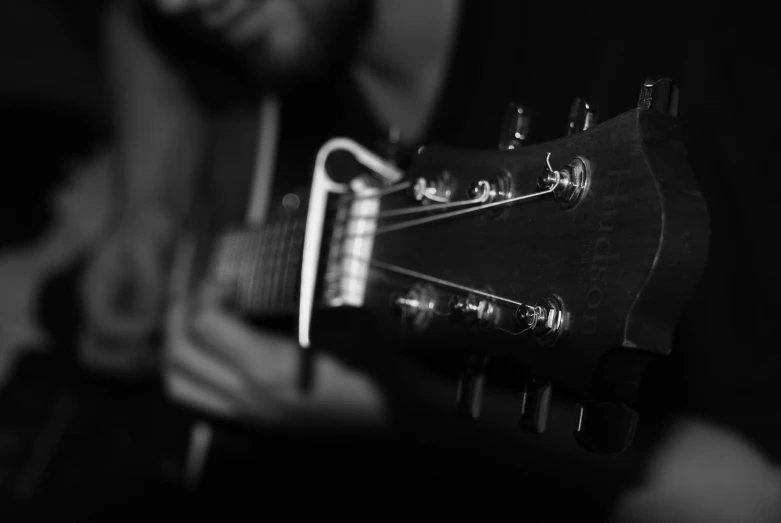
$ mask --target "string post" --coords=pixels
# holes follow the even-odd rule
[[[585,195],[588,189],[590,177],[590,170],[588,161],[580,156],[574,158],[564,167],[557,170],[553,169],[550,161],[551,153],[547,153],[546,166],[538,177],[537,182],[538,187],[544,190],[552,192],[555,200],[565,209],[573,208]]]
[[[533,305],[523,304],[516,311],[516,321],[524,326],[526,330],[531,330],[533,335],[537,341],[543,344],[550,344],[557,340],[565,328],[565,321],[566,315],[563,301],[557,295],[551,295]]]

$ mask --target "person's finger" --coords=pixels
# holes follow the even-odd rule
[[[311,394],[303,394],[298,387],[301,358],[300,349],[292,339],[252,328],[230,313],[209,305],[219,303],[221,292],[218,286],[204,289],[200,307],[195,313],[192,325],[193,335],[200,345],[212,347],[211,353],[225,365],[238,369],[246,379],[249,386],[260,385],[255,391],[255,395],[272,395],[275,399],[304,407],[310,405],[345,407],[349,410],[382,410],[382,395],[368,376],[347,367],[325,354],[315,355],[313,362],[315,387]]]
[[[188,333],[187,325],[189,321],[185,304],[180,302],[175,304],[170,308],[167,319],[168,339],[166,345],[166,373],[187,373],[192,381],[197,381],[207,388],[211,388],[231,397],[234,402],[239,403],[246,409],[257,411],[265,417],[269,417],[269,413],[278,408],[278,404],[267,389],[271,387],[270,383],[259,380],[252,368],[263,363],[255,360],[247,360],[237,361],[230,357],[226,357],[224,347],[210,345],[197,338],[191,338]]]
[[[227,418],[235,418],[273,422],[283,421],[288,410],[278,401],[267,394],[264,388],[257,383],[248,382],[244,373],[227,367],[217,358],[210,357],[208,351],[193,347],[181,348],[167,359],[164,373],[167,392],[174,401]]]
[[[235,397],[241,397],[245,392],[245,381],[233,363],[213,353],[209,353],[210,348],[203,346],[188,336],[187,324],[188,322],[186,306],[183,302],[173,303],[167,315],[167,337],[165,351],[166,372],[180,368],[186,368],[190,374],[199,376],[201,380],[205,381]]]
[[[212,347],[214,351],[237,368],[263,383],[285,385],[295,382],[299,369],[300,355],[297,347],[292,339],[266,331],[260,331],[250,327],[234,315],[222,309],[203,305],[194,311],[190,326],[192,338],[200,344]]]
[[[317,354],[313,360],[314,370],[314,387],[311,393],[303,396],[305,400],[302,406],[312,415],[328,416],[332,418],[347,418],[353,421],[359,421],[371,424],[382,423],[387,415],[385,400],[382,392],[369,376],[345,366],[335,359],[326,354]]]
[[[201,284],[193,301],[192,309],[195,314],[200,310],[223,308],[227,305],[233,296],[234,290],[233,286],[222,282],[211,280],[207,280]]]
[[[205,385],[199,380],[192,379],[190,375],[184,372],[166,372],[164,380],[167,396],[174,402],[205,413],[222,417],[231,418],[239,416],[242,410],[233,397],[211,387]]]

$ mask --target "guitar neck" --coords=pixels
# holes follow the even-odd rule
[[[295,314],[298,309],[300,266],[305,227],[303,223],[292,219],[285,219],[268,224],[263,227],[235,229],[227,231],[218,238],[212,257],[211,274],[216,281],[234,287],[233,306],[241,312],[254,317],[271,317]]]

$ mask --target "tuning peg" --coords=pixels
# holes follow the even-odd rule
[[[618,454],[626,450],[633,441],[638,419],[638,413],[623,403],[617,402],[594,402],[586,404],[578,404],[576,409],[577,421],[574,435],[579,444],[588,451],[603,454]]]
[[[533,378],[526,381],[523,389],[521,415],[519,423],[519,428],[530,432],[541,433],[545,431],[550,408],[550,404],[552,395],[552,386],[549,381]]]
[[[458,382],[456,401],[456,411],[458,415],[471,419],[477,419],[480,415],[485,377],[485,371],[488,360],[487,355],[479,353],[472,353],[467,357],[467,362],[462,372]]]
[[[528,136],[531,116],[530,109],[513,102],[508,107],[504,115],[501,126],[499,138],[499,150],[511,150],[521,147]]]
[[[679,90],[675,82],[668,78],[657,78],[649,77],[645,82],[641,89],[638,103],[638,107],[646,110],[651,109],[676,117],[678,112]]]
[[[567,134],[570,135],[580,132],[587,131],[597,124],[598,120],[598,108],[596,103],[586,98],[576,98],[571,106]]]

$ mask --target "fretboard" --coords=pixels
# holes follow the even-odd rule
[[[305,224],[290,219],[272,223],[260,228],[233,229],[225,233],[217,240],[212,261],[212,275],[220,282],[235,287],[234,305],[241,311],[254,316],[275,316],[285,314],[293,314],[297,311],[301,256],[304,236]]]

